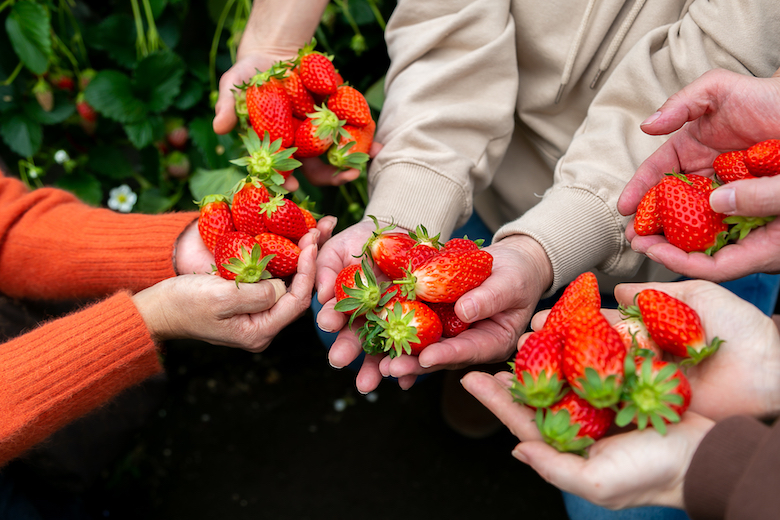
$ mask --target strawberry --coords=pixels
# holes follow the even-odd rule
[[[163,163],[169,176],[176,179],[186,179],[190,172],[191,166],[189,158],[186,154],[178,150],[175,150],[164,158]]]
[[[442,249],[450,251],[454,250],[467,251],[479,250],[484,242],[483,239],[472,240],[465,236],[462,238],[452,238],[443,244]]]
[[[71,72],[63,70],[48,75],[48,79],[52,86],[60,90],[63,90],[71,92],[75,89],[75,81]]]
[[[265,254],[271,254],[276,255],[269,262],[266,268],[271,275],[275,277],[282,278],[294,274],[297,270],[297,265],[301,250],[297,245],[287,238],[271,233],[261,233],[255,236],[255,237]]]
[[[331,165],[343,170],[353,168],[363,170],[370,157],[369,153],[373,140],[376,124],[372,121],[362,128],[349,125],[343,125],[340,141],[329,148],[327,155],[328,161]]]
[[[756,177],[771,176],[777,175],[780,171],[780,139],[770,139],[755,144],[747,149],[745,153],[745,163],[750,174]]]
[[[249,155],[238,159],[231,160],[230,162],[239,166],[245,166],[249,174],[273,189],[277,186],[280,186],[301,163],[291,157],[296,148],[282,149],[282,140],[278,139],[272,142],[269,133],[265,132],[262,141],[252,128],[249,128],[246,135],[240,136]]]
[[[573,314],[581,307],[586,307],[592,309],[599,310],[601,306],[601,297],[599,292],[597,279],[592,272],[584,272],[569,284],[561,296],[553,306],[545,322],[543,328],[551,330],[562,336],[568,327],[568,321]]]
[[[196,203],[200,207],[200,212],[198,220],[198,228],[201,238],[208,249],[213,255],[218,239],[226,233],[235,231],[233,220],[228,200],[224,195],[214,194],[205,197]]]
[[[383,351],[388,353],[391,358],[399,356],[404,353],[411,355],[417,355],[429,345],[438,341],[442,334],[442,324],[436,313],[421,301],[404,301],[394,303],[392,309],[388,309],[386,317],[382,318],[371,312],[366,315],[368,322],[376,326],[375,338]]]
[[[648,422],[663,436],[666,432],[666,424],[679,422],[684,411],[688,409],[691,399],[691,387],[687,378],[676,364],[656,358],[640,358],[627,360],[625,391],[620,410],[615,419],[616,425],[623,427],[634,421],[640,430],[645,429]]]
[[[340,120],[344,120],[346,124],[356,127],[361,128],[367,125],[372,121],[372,117],[369,105],[362,93],[350,86],[346,85],[342,85],[327,99],[327,106]]]
[[[413,271],[432,257],[439,253],[438,249],[429,245],[418,243],[407,252],[406,259],[408,270]]]
[[[662,230],[662,224],[658,201],[659,193],[662,189],[663,180],[661,183],[657,184],[648,190],[642,198],[637,208],[634,221],[634,229],[638,235],[644,236],[660,234]]]
[[[297,243],[308,231],[305,218],[301,210],[292,200],[286,199],[280,194],[270,198],[267,202],[260,204],[260,213],[262,214],[265,225],[268,231],[285,237]]]
[[[573,392],[568,392],[562,399],[547,409],[537,408],[535,422],[545,442],[562,452],[570,452],[586,456],[586,448],[604,436],[615,418],[615,411],[609,408],[598,409],[592,406],[586,401]]]
[[[529,406],[537,408],[548,407],[559,401],[568,390],[562,368],[563,341],[559,335],[548,329],[541,329],[530,334],[517,353],[512,367],[515,377],[512,383],[511,391],[515,400]]]
[[[185,126],[180,118],[174,118],[165,122],[166,141],[173,147],[179,150],[183,150],[184,149],[189,138],[189,133],[187,127]]]
[[[311,229],[317,227],[317,220],[313,213],[307,209],[301,207],[301,211],[304,217],[305,222],[307,228]]]
[[[445,302],[443,303],[429,303],[428,305],[439,317],[442,323],[443,331],[442,333],[443,337],[455,337],[470,327],[470,323],[462,321],[456,314],[454,310],[455,302]],[[400,295],[403,292],[397,287],[396,287]]]
[[[689,306],[677,298],[655,289],[645,289],[638,294],[636,298],[637,307],[628,307],[630,314],[640,316],[652,338],[661,349],[674,355],[686,358],[683,364],[696,364],[716,351],[723,341],[715,337],[712,342],[707,343],[702,325],[698,314]]]
[[[562,367],[565,377],[574,390],[596,408],[608,407],[617,403],[621,395],[623,380],[623,363],[626,356],[626,349],[621,338],[598,309],[583,305],[566,320],[568,325],[565,331]]]
[[[50,84],[41,76],[33,87],[32,91],[35,96],[38,103],[43,110],[47,112],[52,112],[54,105],[54,95]]]
[[[365,257],[360,264],[353,264],[343,268],[337,276],[334,287],[337,301],[334,309],[349,315],[356,316],[364,315],[369,311],[375,310],[382,306],[380,302],[385,305],[394,295],[388,295],[384,298],[389,285],[387,282],[379,284],[373,272]]]
[[[671,244],[687,252],[699,251],[712,254],[725,244],[728,238],[727,225],[723,221],[725,215],[713,212],[709,204],[709,192],[712,181],[704,177],[693,175],[671,174],[675,176],[667,179],[662,185],[660,205],[661,222],[664,235]]]
[[[336,70],[332,63],[332,58],[314,50],[317,41],[313,39],[310,43],[301,48],[295,62],[302,81],[308,90],[314,94],[323,95],[330,95],[335,93],[338,86],[338,80]]]
[[[235,280],[237,285],[241,283],[253,283],[265,279],[271,278],[271,274],[266,270],[266,266],[274,255],[268,255],[261,258],[262,252],[260,244],[253,236],[237,231],[225,233],[216,243],[214,254],[217,272],[223,278],[229,280]]]
[[[370,255],[377,267],[392,280],[405,277],[404,269],[408,266],[407,259],[408,251],[418,243],[406,232],[390,232],[397,226],[393,224],[380,228],[378,221],[374,216],[368,215],[375,223],[376,229],[364,245],[363,252]]]
[[[454,302],[464,294],[477,287],[489,277],[492,271],[493,256],[483,249],[476,251],[448,251],[440,252],[429,259],[412,271],[407,270],[404,278],[394,282],[402,286],[405,295],[411,299],[415,298],[434,303],[447,302]]]
[[[238,185],[233,189],[234,194],[232,198],[232,211],[233,219],[236,230],[244,232],[253,236],[267,231],[264,218],[260,213],[261,205],[269,201],[270,197],[268,191],[263,183],[258,179],[250,175],[238,183]]]
[[[748,170],[745,161],[745,150],[737,150],[722,153],[717,156],[713,163],[713,168],[719,179],[725,183],[743,179],[755,178]]]
[[[292,106],[291,100],[280,79],[284,74],[284,69],[275,65],[266,71],[255,75],[245,87],[246,108],[249,120],[251,126],[258,135],[263,135],[268,131],[271,141],[282,139],[281,146],[287,148],[293,146],[294,140]]]
[[[97,119],[97,114],[93,107],[86,101],[83,92],[77,95],[76,102],[76,108],[82,121],[87,123],[94,124]]]
[[[293,68],[289,68],[282,79],[282,83],[291,100],[292,106],[292,112],[294,117],[302,120],[306,118],[308,113],[314,112],[315,102],[311,94],[306,88],[297,69]]]
[[[330,110],[323,106],[316,106],[315,111],[309,114],[307,119],[297,128],[294,138],[294,143],[297,149],[293,155],[297,158],[301,158],[316,157],[327,152],[333,143],[340,135],[344,134],[343,123]]]
[[[618,332],[629,355],[635,355],[639,351],[647,351],[642,354],[646,356],[651,355],[655,357],[661,358],[662,354],[661,350],[650,335],[641,318],[625,315],[625,317],[612,326]]]

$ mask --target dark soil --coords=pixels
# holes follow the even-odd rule
[[[45,518],[210,519],[352,519],[505,518],[566,519],[559,492],[509,454],[517,441],[505,428],[487,438],[473,441],[448,428],[440,411],[443,373],[436,373],[403,392],[394,381],[385,380],[369,400],[354,389],[355,371],[331,369],[309,313],[280,334],[266,352],[257,354],[192,342],[172,342],[166,346],[167,377],[150,380],[60,433],[42,447],[6,470]]]

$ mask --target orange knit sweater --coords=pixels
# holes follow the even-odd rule
[[[175,213],[164,215],[119,214],[109,210],[89,207],[67,192],[48,188],[28,191],[19,180],[0,176],[0,292],[12,297],[49,300],[113,296],[71,315],[49,322],[26,334],[0,345],[0,466],[71,421],[109,400],[122,390],[160,371],[156,348],[142,319],[131,299],[131,293],[145,288],[174,275],[172,254],[175,241],[187,225],[197,217],[197,213]]]

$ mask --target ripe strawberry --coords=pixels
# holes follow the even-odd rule
[[[380,302],[385,295],[389,285],[388,283],[378,283],[371,267],[364,257],[360,264],[353,264],[343,268],[337,276],[334,287],[337,301],[334,309],[349,315],[356,316],[365,315],[368,311],[372,311],[381,307]],[[394,295],[388,295],[384,300],[383,304],[387,303]]]
[[[663,181],[648,190],[642,198],[637,208],[634,221],[634,229],[637,234],[641,236],[660,234],[662,230],[662,226],[661,217],[659,209],[658,198],[662,188]]]
[[[217,242],[214,253],[217,273],[223,278],[236,281],[237,287],[240,282],[245,283],[253,283],[265,279],[271,278],[271,274],[266,270],[266,266],[274,255],[268,255],[261,258],[262,252],[260,244],[253,236],[237,231],[225,233]]]
[[[309,229],[317,227],[317,220],[313,213],[307,209],[301,207],[301,210],[305,220],[306,226]]]
[[[284,69],[275,65],[266,71],[255,75],[245,89],[246,108],[249,120],[251,126],[258,135],[269,133],[271,141],[282,140],[281,147],[288,148],[294,144],[292,105],[291,100],[280,79],[284,74]]]
[[[574,390],[596,408],[602,408],[611,406],[618,402],[622,390],[624,369],[623,364],[626,354],[626,349],[621,338],[598,309],[586,306],[580,308],[568,319],[564,337],[563,360],[562,366],[565,377]]]
[[[777,175],[780,171],[780,139],[770,139],[758,143],[748,148],[745,153],[745,163],[750,174],[756,177],[771,176]]]
[[[553,306],[545,322],[543,328],[552,330],[563,337],[568,326],[568,321],[575,312],[582,307],[599,310],[601,306],[601,300],[596,277],[592,272],[584,272],[569,284],[561,296]]]
[[[413,271],[431,258],[439,253],[439,250],[429,245],[418,243],[407,252],[407,270]]]
[[[376,125],[372,120],[362,128],[344,124],[343,129],[339,142],[329,148],[327,156],[330,164],[342,170],[353,168],[362,170],[370,158],[369,153],[373,141]]]
[[[75,82],[72,74],[68,71],[61,70],[54,73],[48,75],[48,79],[52,86],[60,90],[65,90],[71,92],[75,89]]]
[[[317,41],[313,40],[299,50],[299,54],[296,60],[297,69],[304,84],[308,90],[314,94],[323,95],[323,96],[335,93],[339,83],[338,82],[337,74],[331,60],[332,58],[314,50]]]
[[[348,125],[361,128],[367,125],[372,121],[372,117],[369,105],[362,93],[350,86],[346,85],[342,85],[328,98],[327,107]]]
[[[563,341],[561,337],[548,329],[542,329],[532,333],[518,350],[512,367],[515,377],[512,383],[511,391],[515,400],[529,406],[537,408],[548,407],[559,401],[568,390],[562,368]]]
[[[83,93],[79,93],[76,100],[76,108],[82,121],[94,124],[97,119],[97,114],[93,107],[85,100]]]
[[[316,106],[314,112],[308,114],[309,117],[297,128],[294,138],[294,143],[297,149],[293,155],[297,158],[301,158],[316,157],[327,152],[335,140],[344,133],[343,126],[343,122],[339,120],[333,112],[323,106]]]
[[[266,268],[274,277],[282,278],[294,274],[297,270],[297,265],[301,250],[297,245],[287,238],[271,233],[261,233],[255,236],[265,254],[272,254],[276,256],[271,259]]]
[[[725,183],[731,182],[742,179],[755,178],[748,170],[745,161],[745,150],[737,150],[722,153],[717,156],[713,163],[713,168],[719,179]]]
[[[235,229],[228,200],[224,195],[214,194],[205,197],[196,203],[200,207],[200,212],[198,220],[198,228],[201,238],[208,249],[213,255],[218,239],[225,234],[236,230]]]
[[[406,232],[390,232],[396,227],[393,223],[381,229],[377,220],[374,216],[368,215],[375,223],[376,229],[364,245],[363,252],[370,255],[377,267],[391,279],[399,279],[405,276],[404,270],[408,267],[407,256],[409,250],[416,245],[417,241]]]
[[[429,303],[428,305],[439,317],[442,323],[443,330],[442,335],[446,338],[455,337],[466,330],[470,327],[470,323],[462,321],[456,314],[454,310],[455,302],[446,302],[442,303]],[[396,287],[400,295],[403,292],[397,287]]]
[[[640,430],[645,429],[649,423],[663,436],[666,432],[666,424],[679,422],[683,413],[688,409],[691,399],[691,387],[687,378],[676,364],[656,358],[640,358],[627,360],[626,383],[620,411],[616,417],[616,424],[622,427],[634,422]]]
[[[465,236],[462,238],[452,238],[443,244],[442,249],[450,251],[454,250],[465,251],[479,250],[484,242],[483,239],[472,240]]]
[[[268,231],[285,237],[297,243],[308,231],[305,218],[301,210],[292,200],[285,199],[280,193],[260,205],[260,212],[263,216],[263,220]]]
[[[265,220],[260,213],[261,205],[268,202],[270,198],[268,191],[263,183],[258,179],[250,175],[238,183],[234,190],[234,194],[232,198],[232,212],[234,224],[237,230],[254,236],[268,230],[265,224]]]
[[[291,157],[295,150],[294,148],[282,149],[282,140],[278,139],[272,142],[268,131],[264,135],[262,141],[252,128],[249,128],[246,135],[240,136],[249,155],[238,159],[231,160],[230,162],[239,166],[245,166],[251,175],[268,186],[280,186],[301,163]]]
[[[713,212],[709,204],[709,191],[700,186],[711,186],[712,180],[700,176],[675,174],[674,178],[669,178],[662,185],[660,205],[661,222],[664,235],[671,244],[687,252],[699,251],[712,254],[725,244],[728,238],[727,225],[723,221],[725,215]]]
[[[570,452],[586,456],[586,448],[604,436],[607,432],[615,417],[615,412],[610,408],[599,409],[592,406],[586,401],[573,392],[568,392],[562,399],[547,409],[537,408],[536,419],[537,426],[545,442],[562,452]]]
[[[478,251],[444,251],[430,258],[414,270],[408,271],[406,277],[394,282],[402,286],[405,295],[411,299],[420,299],[431,303],[454,302],[467,292],[477,287],[489,277],[492,271],[493,256],[483,249]]]
[[[306,118],[308,113],[314,112],[315,102],[311,94],[305,87],[297,69],[293,68],[289,68],[283,77],[282,82],[291,100],[292,106],[292,112],[294,117],[302,120]]]
[[[436,313],[426,305],[419,301],[394,302],[392,309],[388,309],[385,319],[370,311],[366,316],[367,320],[376,327],[374,336],[383,351],[388,353],[391,358],[402,354],[417,355],[429,345],[438,341],[442,334],[442,324]],[[371,346],[376,347],[372,342]]]
[[[674,355],[686,358],[683,364],[696,364],[716,351],[723,341],[715,337],[711,343],[707,343],[704,331],[698,314],[689,306],[680,300],[660,291],[653,289],[645,289],[638,294],[636,299],[637,307],[629,309],[633,315],[639,314],[651,336],[661,349]]]

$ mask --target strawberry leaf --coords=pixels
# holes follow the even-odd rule
[[[184,61],[173,52],[165,51],[151,54],[138,63],[132,81],[132,86],[134,94],[145,103],[150,112],[159,112],[168,108],[179,93],[185,69]]]
[[[124,124],[130,124],[143,121],[147,116],[148,110],[144,103],[135,97],[132,87],[131,79],[121,72],[114,70],[103,70],[92,79],[84,92],[86,101],[97,111],[106,117]]]
[[[23,157],[30,157],[37,153],[41,146],[43,138],[43,133],[41,125],[33,120],[25,114],[18,112],[12,112],[14,113],[4,114],[0,122],[0,134],[2,134],[3,141],[15,152]]]
[[[12,7],[5,24],[6,32],[15,52],[23,64],[32,72],[39,75],[47,71],[50,58],[52,54],[51,25],[48,13],[42,5],[33,2],[25,1],[15,3]]]

